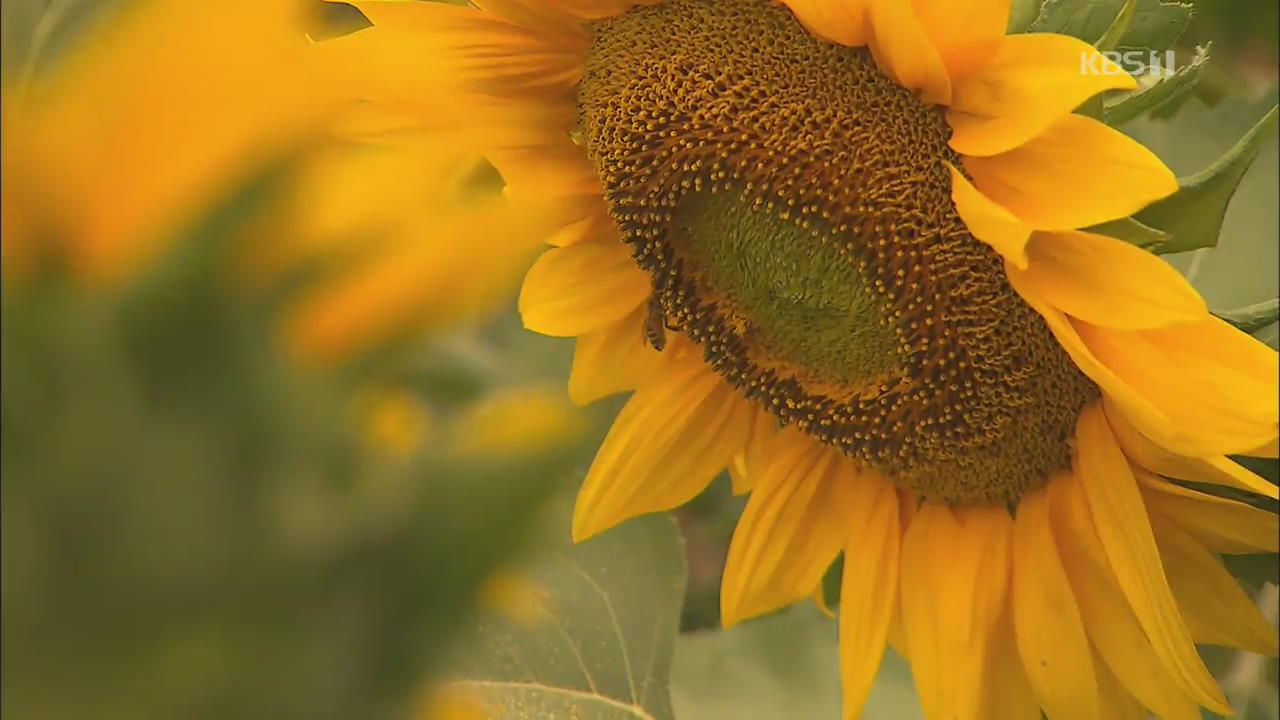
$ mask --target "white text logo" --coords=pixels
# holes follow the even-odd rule
[[[1146,50],[1129,50],[1125,51],[1106,51],[1082,53],[1080,57],[1080,74],[1097,75],[1117,75],[1123,73],[1137,76],[1144,75],[1169,75],[1175,73],[1176,67],[1173,50],[1167,50],[1162,52]]]

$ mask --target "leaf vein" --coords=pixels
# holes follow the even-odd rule
[[[535,682],[466,679],[453,681],[450,685],[502,689],[509,688],[524,689],[562,695],[585,700],[595,701],[633,714],[640,720],[657,720],[644,709],[644,708],[615,699],[605,695],[558,687]]]
[[[633,703],[637,702],[637,695],[634,677],[629,655],[626,638],[623,632],[608,594],[587,571],[575,562],[570,561],[571,565],[602,598],[619,642],[619,647],[622,657],[630,691],[630,698]]]
[[[568,630],[561,621],[557,613],[551,612],[547,614],[553,622],[557,630],[575,657],[589,687],[592,692],[599,694],[600,692],[578,646],[574,641]]]

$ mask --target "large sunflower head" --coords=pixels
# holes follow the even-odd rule
[[[585,538],[632,516],[684,504],[727,467],[748,502],[731,545],[723,585],[723,618],[730,623],[808,596],[838,554],[845,554],[840,627],[847,716],[857,716],[888,641],[909,658],[929,718],[1093,718],[1145,708],[1164,718],[1196,718],[1199,706],[1226,713],[1228,704],[1196,652],[1197,641],[1276,653],[1275,635],[1213,553],[1276,551],[1275,516],[1173,481],[1223,485],[1276,497],[1275,488],[1226,458],[1228,454],[1276,454],[1276,353],[1210,315],[1198,294],[1163,261],[1138,247],[1082,229],[1128,216],[1179,188],[1173,174],[1143,146],[1076,109],[1102,91],[1134,88],[1134,80],[1081,40],[1053,34],[1005,35],[1009,1],[793,0],[782,6],[761,0],[606,1],[490,0],[469,8],[432,4],[360,4],[374,25],[335,47],[378,60],[383,97],[399,114],[439,123],[444,100],[470,108],[513,197],[537,198],[562,220],[527,277],[519,305],[529,329],[578,339],[568,390],[578,403],[634,389],[599,451],[579,495],[574,534]],[[454,63],[449,93],[423,89],[408,54],[427,46]]]

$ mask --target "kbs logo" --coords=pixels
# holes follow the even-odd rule
[[[1082,53],[1080,57],[1080,74],[1099,75],[1115,75],[1124,73],[1136,76],[1147,75],[1171,75],[1177,70],[1173,49],[1161,52],[1144,50],[1129,50],[1127,51],[1107,51]]]

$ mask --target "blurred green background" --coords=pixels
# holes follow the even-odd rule
[[[524,332],[514,312],[514,287],[497,318],[412,339],[324,371],[298,368],[278,348],[278,327],[287,297],[243,297],[227,291],[228,266],[180,245],[134,286],[108,296],[56,279],[4,291],[2,319],[3,623],[3,710],[17,718],[242,718],[461,717],[428,691],[427,679],[445,672],[500,682],[553,675],[567,686],[687,719],[839,716],[834,623],[809,603],[719,632],[718,590],[725,549],[741,505],[724,478],[674,517],[641,519],[586,545],[569,547],[563,510],[622,399],[614,398],[581,411],[581,427],[548,440],[538,451],[459,453],[450,430],[476,420],[498,426],[527,388],[563,387],[573,344]],[[1214,40],[1214,71],[1196,95],[1160,116],[1123,125],[1183,176],[1212,162],[1277,101],[1275,0],[1202,0],[1182,50]],[[1227,215],[1219,248],[1172,257],[1218,312],[1275,298],[1278,288],[1277,147],[1274,137],[1264,144]],[[101,5],[52,0],[4,3],[5,65],[21,64],[34,44],[53,55]],[[1241,654],[1213,653],[1214,670],[1246,718],[1277,718],[1275,663]],[[919,717],[906,664],[890,654],[865,715],[874,720]],[[574,619],[556,627],[520,620],[514,607],[541,607]],[[605,703],[582,711],[585,717],[632,717]],[[1253,587],[1275,618],[1275,585]],[[565,655],[564,647],[595,648],[595,660]],[[1258,335],[1274,346],[1279,335],[1273,323]]]

